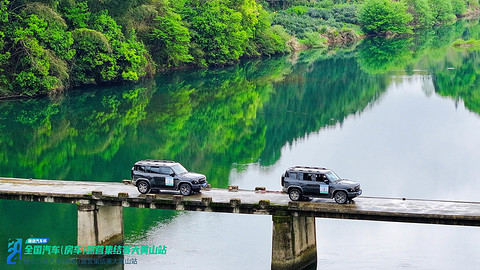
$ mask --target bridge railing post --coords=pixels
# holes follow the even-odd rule
[[[316,263],[317,261],[316,239],[315,226],[315,217],[309,217],[286,215],[273,215],[272,218],[273,223],[272,246],[272,260],[271,269],[301,269]]]

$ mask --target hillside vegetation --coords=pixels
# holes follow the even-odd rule
[[[284,1],[281,9],[268,3],[251,0],[111,0],[94,1],[64,0],[46,0],[40,1],[18,0],[14,1],[0,0],[0,97],[25,96],[57,92],[66,88],[91,84],[100,84],[136,81],[144,77],[153,75],[160,70],[185,66],[198,66],[225,65],[237,62],[240,58],[283,53],[301,49],[355,41],[364,35],[390,35],[410,33],[414,30],[451,22],[464,14],[478,10],[478,0],[368,0],[352,3],[335,2],[330,0],[318,1]]]

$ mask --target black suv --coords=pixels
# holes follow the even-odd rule
[[[178,190],[182,195],[187,196],[194,192],[198,192],[203,187],[207,186],[206,175],[189,172],[179,163],[173,161],[163,160],[143,160],[135,163],[131,170],[132,182],[137,188],[140,193],[145,194],[149,192],[153,189],[160,190]]]
[[[296,201],[304,199],[310,199],[307,197],[334,198],[337,203],[342,204],[362,194],[359,183],[352,181],[339,178],[336,173],[329,169],[325,168],[301,166],[295,166],[290,168],[282,175],[281,182],[284,192],[288,193],[291,200]]]

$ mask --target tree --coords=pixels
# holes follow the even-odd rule
[[[410,25],[414,28],[427,28],[431,27],[435,23],[434,16],[430,7],[428,0],[406,0],[408,7],[408,12],[413,15],[413,19],[414,20],[410,21]]]
[[[195,1],[190,2],[191,6],[186,7],[185,14],[185,18],[190,24],[190,28],[193,42],[197,45],[204,55],[203,56],[207,64],[226,64],[239,59],[244,53],[248,40],[248,34],[244,29],[242,25],[242,14],[234,9],[230,8],[222,0],[213,0],[205,2],[201,5],[195,5]]]
[[[4,93],[9,91],[9,85],[6,74],[5,75],[4,65],[7,64],[8,60],[10,57],[10,52],[4,52],[5,42],[5,34],[2,30],[4,29],[4,24],[8,23],[8,13],[7,9],[9,2],[8,0],[1,0],[0,3],[0,59],[0,95],[4,94]]]
[[[180,15],[171,11],[163,16],[157,16],[155,19],[155,26],[149,35],[149,42],[151,45],[152,54],[158,61],[160,65],[165,65],[169,67],[173,66],[177,66],[183,63],[191,62],[193,58],[189,53],[190,35],[188,29],[184,26]]]
[[[105,35],[98,31],[85,28],[81,28],[73,31],[74,42],[73,47],[76,51],[76,56],[72,64],[73,80],[75,84],[83,84],[103,82],[114,80],[118,74],[118,67],[112,53],[113,52],[112,47]]]
[[[430,9],[431,9],[435,20],[435,24],[437,24],[450,23],[454,21],[456,17],[455,17],[450,0],[429,0]]]
[[[382,34],[411,33],[413,28],[407,24],[413,19],[412,15],[407,12],[407,5],[403,1],[396,2],[389,0],[367,0],[360,5],[359,14],[359,21],[364,31],[368,34]]]

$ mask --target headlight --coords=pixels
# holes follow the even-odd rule
[[[349,193],[350,192],[354,192],[355,190],[355,188],[348,188]]]
[[[191,182],[194,184],[198,184],[198,181],[195,180]]]

